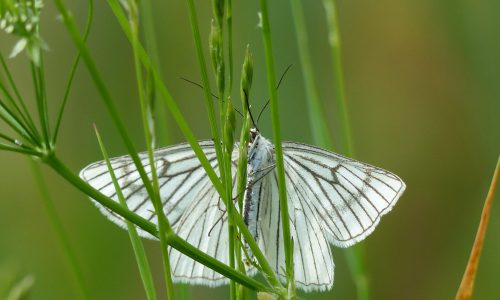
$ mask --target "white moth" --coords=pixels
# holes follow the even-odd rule
[[[292,142],[282,142],[291,234],[294,242],[294,265],[296,286],[306,291],[331,289],[333,283],[334,267],[330,246],[348,247],[362,240],[372,232],[384,214],[391,210],[405,189],[405,184],[399,177],[387,171],[313,146]],[[154,154],[164,212],[176,233],[197,248],[222,262],[228,264],[228,237],[226,212],[218,194],[188,143],[155,150]],[[285,261],[274,146],[256,130],[252,129],[248,153],[247,182],[244,198],[243,219],[269,262],[284,281]],[[128,155],[111,159],[111,164],[130,210],[157,225],[157,219],[154,209],[132,160]],[[228,279],[174,249],[170,249],[171,270],[174,281],[215,286],[228,283]],[[106,196],[118,201],[112,180],[105,162],[101,161],[90,165],[81,171],[80,177]],[[201,141],[200,145],[215,171],[219,172],[213,141]],[[126,228],[123,218],[97,204],[103,214],[121,227]],[[148,175],[151,170],[147,153],[139,153]],[[238,151],[236,146],[232,156],[234,176],[238,157]],[[139,234],[144,237],[153,238],[150,234],[139,229]],[[253,267],[249,267],[248,273],[254,274]],[[239,195],[234,186],[233,196]]]

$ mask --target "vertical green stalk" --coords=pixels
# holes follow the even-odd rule
[[[154,20],[151,0],[143,0],[139,2],[140,12],[141,18],[140,18],[142,26],[141,27],[144,38],[144,46],[154,65],[160,66],[160,59],[158,53],[158,48],[156,39],[156,35],[154,27]],[[149,71],[147,79],[147,86],[150,87],[149,93],[151,106],[154,110],[153,115],[157,117],[155,126],[156,130],[156,137],[159,145],[167,145],[170,141],[170,133],[168,128],[169,124],[167,120],[166,108],[162,105],[158,107],[158,94],[159,92],[154,82],[153,76]]]
[[[224,19],[225,0],[212,0],[213,17],[209,41],[209,45],[213,68],[217,85],[216,84],[219,97],[220,111],[220,122],[222,130],[222,141],[223,149],[221,162],[223,163],[219,168],[224,189],[226,201],[228,202],[232,201],[232,151],[234,144],[234,129],[235,125],[234,112],[230,95],[230,88],[226,91],[223,29]],[[236,239],[233,212],[234,205],[226,205],[228,224],[228,240],[229,266],[235,268],[235,245]],[[230,299],[236,300],[237,296],[237,289],[235,281],[230,280]],[[226,92],[228,96],[226,100]]]
[[[301,0],[291,0],[291,5],[295,27],[300,59],[302,68],[303,79],[305,84],[306,89],[308,109],[313,141],[317,145],[326,148],[332,148],[333,145],[326,121],[324,111],[319,98],[314,76],[311,58],[311,55],[308,48],[309,44],[303,10]]]
[[[139,56],[139,28],[137,7],[134,0],[128,0],[130,12],[129,21],[131,33],[137,84],[142,116],[144,131],[148,153],[149,161],[151,168],[151,176],[153,188],[153,192],[150,197],[155,209],[155,212],[157,217],[162,256],[163,260],[164,274],[168,299],[174,299],[174,291],[170,268],[167,238],[167,234],[171,234],[171,229],[167,219],[163,211],[163,206],[161,202],[158,183],[158,179],[156,171],[156,164],[153,151],[153,144],[154,132],[152,132],[150,127],[152,114],[148,114],[148,104],[145,98],[145,92],[143,86],[142,65]]]
[[[234,110],[230,96],[226,101],[226,119],[224,123],[224,151],[224,161],[225,165],[224,169],[225,187],[226,197],[228,202],[232,201],[233,180],[232,175],[232,152],[234,145],[234,140],[233,136],[235,123]],[[234,224],[234,205],[227,205],[226,209],[228,216],[229,262],[230,267],[235,268],[235,260],[236,230]],[[235,283],[232,279],[230,282],[230,299],[236,300],[237,296],[237,288]]]
[[[231,95],[232,88],[234,76],[233,78],[234,71],[233,52],[233,37],[232,14],[232,0],[226,0],[227,4],[226,17],[227,29],[227,33],[228,55],[229,68],[228,85],[227,84],[228,91],[227,95]]]
[[[279,198],[281,218],[282,222],[286,267],[287,283],[289,298],[296,299],[293,263],[293,240],[291,239],[286,188],[284,172],[283,153],[281,141],[281,134],[277,93],[275,86],[276,79],[274,63],[271,33],[267,3],[267,0],[260,0],[262,23],[262,31],[264,43],[267,73],[268,91],[270,95],[270,104],[272,116],[272,122],[276,161],[279,187]]]
[[[239,209],[239,212],[243,212],[243,197],[245,192],[247,179],[248,147],[251,124],[248,109],[248,100],[252,83],[253,75],[253,60],[248,46],[247,45],[246,53],[241,73],[240,94],[242,104],[243,124],[240,135],[237,176],[237,201]],[[241,272],[245,272],[245,267],[241,256],[243,244],[238,243],[237,252],[237,256],[238,268]],[[239,287],[239,293],[240,299],[249,299],[249,291],[243,287]]]
[[[30,165],[32,169],[33,175],[40,193],[43,204],[54,231],[55,231],[67,262],[71,267],[77,287],[77,291],[80,299],[91,299],[90,294],[86,285],[83,273],[75,252],[69,241],[68,236],[66,233],[50,195],[39,166],[33,159],[29,159]]]
[[[188,7],[191,26],[197,52],[197,56],[201,74],[203,87],[205,98],[206,105],[208,112],[212,136],[219,164],[219,166],[222,166],[222,154],[219,131],[215,114],[212,98],[210,85],[209,83],[205,60],[203,53],[203,49],[198,25],[196,9],[193,0],[187,0]]]
[[[50,133],[48,115],[48,110],[46,90],[43,62],[43,56],[39,48],[34,51],[40,51],[39,65],[32,61],[31,66],[32,71],[35,85],[36,89],[36,95],[37,109],[39,116],[41,127],[42,134],[44,141],[45,147],[50,147]]]
[[[248,112],[244,114],[243,124],[240,135],[238,154],[238,164],[236,182],[237,203],[238,203],[239,212],[243,212],[243,197],[246,186],[247,178],[247,168],[248,156],[247,152],[248,148],[249,134],[251,127],[250,116],[249,118]],[[243,244],[237,240],[236,247],[236,259],[238,270],[243,273],[246,272],[244,263],[242,257],[242,250]],[[241,286],[238,289],[238,293],[239,299],[248,299],[249,295],[249,291],[245,287]]]
[[[349,118],[346,101],[342,66],[341,55],[341,41],[335,0],[323,0],[329,32],[329,41],[331,49],[333,74],[333,86],[335,93],[336,108],[337,114],[336,118],[339,123],[340,133],[342,144],[343,153],[347,156],[353,157],[354,155]],[[366,300],[370,298],[369,293],[369,287],[364,258],[364,246],[361,244],[344,250],[351,273],[357,289],[357,296],[359,300]]]
[[[156,295],[152,273],[151,273],[148,260],[142,243],[135,226],[129,221],[125,220],[129,236],[138,266],[143,284],[148,300],[157,300]],[[125,208],[127,208],[126,201],[118,182],[116,176],[112,167],[105,147],[97,128],[95,128],[96,135],[101,151],[114,185],[115,191],[121,205]]]
[[[344,154],[351,157],[354,156],[351,131],[345,94],[345,90],[341,54],[341,43],[340,32],[338,24],[337,12],[335,0],[323,0],[329,32],[329,41],[331,49],[333,76],[333,88],[335,92],[335,101],[338,114],[337,117],[339,124],[343,149]]]

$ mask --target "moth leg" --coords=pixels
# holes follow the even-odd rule
[[[239,198],[242,194],[253,187],[253,185],[261,180],[271,172],[276,166],[276,164],[272,164],[272,165],[267,166],[259,170],[254,171],[252,174],[256,174],[260,172],[266,172],[251,183],[247,186],[233,198],[233,202],[234,201]]]
[[[225,221],[227,217],[226,215],[227,211],[226,208],[221,206],[221,202],[222,202],[220,197],[219,196],[219,200],[217,204],[218,209],[223,213],[221,215],[213,225],[209,231],[208,236],[210,236],[212,231],[218,223],[224,220]]]

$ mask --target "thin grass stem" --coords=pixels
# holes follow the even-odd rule
[[[138,266],[140,274],[147,297],[148,300],[153,300],[157,299],[155,290],[153,277],[150,268],[146,253],[144,247],[135,227],[131,222],[127,220],[126,223],[129,236],[135,256]],[[101,151],[114,185],[115,191],[121,205],[128,209],[125,198],[117,180],[116,176],[112,167],[105,147],[97,128],[95,128],[96,135]]]
[[[336,114],[336,119],[339,125],[340,130],[341,144],[342,146],[341,151],[345,156],[354,157],[354,152],[352,144],[352,138],[346,99],[341,55],[341,40],[337,14],[336,4],[335,0],[323,0],[329,32],[329,41],[331,49],[333,76],[333,87],[335,92]],[[370,299],[370,292],[365,263],[364,252],[364,245],[360,244],[344,250],[353,280],[356,286],[358,300],[366,300]]]
[[[81,55],[78,53],[72,65],[67,83],[65,88],[63,97],[61,105],[57,116],[56,123],[54,131],[52,138],[52,144],[56,144],[63,115],[65,110],[69,95],[76,72],[78,66],[80,61]],[[93,18],[93,0],[88,0],[87,12],[87,16],[86,23],[83,36],[83,43],[86,44],[90,31]]]
[[[221,141],[213,104],[211,96],[211,92],[205,60],[203,53],[203,49],[198,25],[196,9],[193,0],[187,0],[188,9],[189,15],[192,31],[193,38],[195,42],[196,49],[198,62],[200,70],[201,77],[204,88],[205,101],[208,113],[210,126],[215,149],[219,164],[220,167],[223,168],[222,158]],[[220,194],[222,198],[225,195]]]
[[[19,153],[29,155],[35,156],[36,157],[40,157],[42,154],[35,150],[28,148],[21,147],[0,143],[0,150],[2,150]]]
[[[331,49],[333,77],[333,87],[335,94],[335,102],[337,110],[337,114],[336,118],[340,127],[340,133],[342,144],[343,153],[348,156],[352,157],[354,156],[354,152],[352,144],[352,137],[345,91],[341,51],[341,41],[340,30],[338,24],[337,10],[335,0],[323,0],[329,32],[329,41]]]
[[[268,91],[270,95],[270,103],[272,118],[272,122],[277,171],[279,187],[279,198],[281,218],[282,222],[285,256],[286,270],[288,297],[293,299],[296,297],[293,264],[293,240],[291,239],[290,226],[288,211],[288,206],[284,170],[283,153],[281,141],[281,133],[277,93],[275,86],[276,80],[271,33],[267,0],[260,0],[261,15],[262,21],[262,34],[263,38],[267,73]]]
[[[227,202],[232,201],[233,180],[232,175],[232,152],[234,145],[234,108],[233,110],[230,94],[230,88],[226,88],[224,47],[223,22],[225,6],[225,0],[213,0],[212,5],[213,17],[210,35],[209,36],[209,46],[219,99],[220,124],[222,137],[222,159],[218,161],[223,163],[219,167],[221,176],[221,180],[225,189],[225,197]],[[236,234],[233,217],[234,212],[233,205],[227,205],[226,209],[227,213],[228,240],[229,266],[235,268],[235,256]],[[236,300],[237,296],[237,290],[235,281],[230,280],[230,300]],[[202,66],[203,69],[203,63],[199,61]]]
[[[304,17],[303,7],[300,0],[291,0],[291,5],[297,40],[303,78],[306,89],[309,117],[309,121],[311,125],[311,131],[313,140],[315,144],[322,147],[331,149],[333,145],[326,121],[323,107],[319,98],[319,94],[315,82],[316,82],[312,65],[311,55],[309,49],[309,44],[305,20]]]
[[[233,47],[233,29],[232,14],[233,16],[232,9],[232,0],[226,0],[226,12],[227,34],[227,42],[229,70],[228,83],[227,87],[228,91],[227,94],[230,95],[232,94],[234,74],[234,70]]]
[[[177,249],[180,248],[185,250],[184,254],[211,268],[213,270],[227,277],[232,279],[249,288],[256,291],[266,291],[275,294],[278,292],[277,290],[267,286],[256,280],[247,276],[239,271],[234,271],[231,275],[227,271],[228,269],[225,264],[215,260],[216,263],[213,263],[214,259],[210,256],[200,251],[195,247],[190,244],[181,238],[177,236],[173,236],[169,243],[173,247]]]
[[[154,18],[151,0],[144,0],[139,2],[141,18],[141,28],[144,38],[144,46],[151,60],[153,65],[160,66],[160,58],[158,54],[158,49],[155,30],[154,27]],[[167,119],[166,108],[162,105],[158,107],[158,90],[154,82],[152,74],[148,73],[146,84],[149,88],[150,104],[154,112],[153,116],[156,116],[154,124],[156,132],[155,139],[157,139],[159,145],[166,145],[170,143],[169,123]],[[161,69],[159,69],[160,75],[161,77]]]
[[[154,150],[154,126],[151,126],[152,122],[152,114],[148,114],[148,104],[145,98],[145,92],[143,86],[142,66],[140,61],[138,52],[139,44],[139,28],[137,7],[134,1],[129,1],[130,12],[129,21],[132,39],[132,43],[134,61],[137,85],[142,117],[144,133],[148,153],[149,163],[151,167],[151,177],[153,188],[153,193],[150,197],[154,207],[157,217],[163,264],[165,282],[167,291],[168,299],[174,299],[174,291],[172,278],[171,274],[167,240],[167,232],[170,231],[170,226],[163,211],[163,206],[160,197],[156,167],[153,150]]]
[[[40,58],[39,65],[35,64],[35,62],[31,61],[31,69],[34,87],[35,87],[35,98],[37,107],[38,117],[39,119],[44,147],[50,147],[50,134],[48,118],[47,100],[46,95],[45,84],[43,72],[43,61],[41,53]]]

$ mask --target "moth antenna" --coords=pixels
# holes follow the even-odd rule
[[[186,78],[182,77],[180,77],[180,79],[186,82],[194,85],[200,88],[200,89],[204,89],[204,86],[196,82]],[[234,108],[235,111],[242,117],[243,117],[243,115],[238,109]],[[219,98],[218,96],[213,93],[211,93],[212,97],[218,100]]]
[[[291,64],[287,66],[287,67],[280,78],[280,79],[277,85],[276,89],[278,90],[285,76],[291,68],[294,65],[292,64]],[[270,99],[268,99],[266,103],[262,109],[261,110],[259,114],[257,119],[257,123],[258,123],[264,110],[265,110],[270,103]]]

